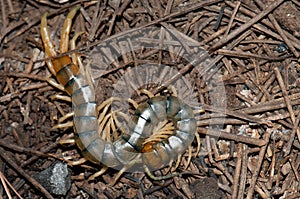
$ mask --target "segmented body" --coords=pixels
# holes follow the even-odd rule
[[[86,73],[76,64],[76,60],[66,55],[57,58],[53,58],[46,62],[50,70],[55,75],[58,82],[63,85],[66,91],[71,97],[74,111],[73,124],[76,143],[85,158],[91,162],[103,164],[108,167],[127,169],[138,164],[143,164],[145,168],[154,170],[159,169],[167,165],[172,161],[177,159],[178,155],[184,153],[193,140],[196,130],[196,123],[192,109],[176,97],[170,96],[166,97],[162,96],[153,97],[146,102],[138,106],[128,125],[129,132],[122,135],[114,142],[110,142],[103,139],[97,133],[99,126],[97,115],[97,108],[94,87]],[[41,34],[47,56],[52,57],[57,56],[55,48],[50,39],[47,27],[46,13],[42,18],[41,27]],[[146,141],[159,123],[164,121],[169,121],[173,123],[174,127],[172,134],[164,135],[159,141],[155,140]],[[60,53],[68,52],[68,33],[69,35],[72,20],[78,8],[71,10],[68,16],[65,23],[61,38]]]

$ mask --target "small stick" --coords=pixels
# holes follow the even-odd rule
[[[217,31],[218,30],[221,23],[222,19],[224,15],[224,13],[225,5],[222,5],[219,12],[219,15],[218,15],[216,23],[213,29],[215,31]]]
[[[247,137],[240,135],[233,134],[229,133],[219,130],[210,129],[198,127],[198,132],[201,134],[209,135],[210,136],[217,137],[225,139],[233,140],[237,142],[240,142],[257,146],[262,146],[266,145],[267,142],[265,140],[248,137]]]
[[[28,74],[32,72],[33,66],[35,62],[36,61],[38,56],[40,52],[39,50],[35,48],[33,51],[33,54],[30,60],[29,61],[29,62],[26,66],[24,72],[26,74]]]
[[[282,92],[286,105],[287,108],[289,113],[290,113],[290,117],[292,121],[292,122],[295,126],[296,120],[295,115],[292,107],[291,102],[288,96],[288,93],[284,84],[282,77],[278,68],[276,68],[278,67],[274,68],[274,71],[277,78],[279,84],[282,91]],[[300,132],[298,127],[296,131],[298,138],[299,142],[300,140]],[[295,137],[291,137],[292,141],[294,138]]]
[[[244,198],[245,187],[247,179],[248,157],[248,149],[247,145],[242,144],[242,161],[240,178],[239,187],[237,198]]]
[[[269,56],[259,55],[252,53],[240,51],[233,51],[224,49],[220,49],[217,51],[215,51],[219,54],[231,56],[235,57],[250,58],[262,59],[266,60],[275,61],[285,60],[286,58],[290,57],[290,55],[286,55],[279,57],[273,56]]]
[[[210,52],[212,52],[220,48],[230,41],[238,35],[248,29],[254,24],[258,21],[260,20],[267,15],[274,9],[284,2],[284,0],[277,0],[279,1],[275,1],[264,10],[257,15],[251,19],[246,23],[235,30],[231,33],[225,37],[224,37],[217,43],[210,48]]]
[[[258,156],[257,163],[255,169],[252,174],[252,178],[250,182],[250,187],[249,187],[246,199],[252,199],[256,183],[259,173],[261,169],[262,161],[263,163],[265,152],[266,154],[266,150],[268,146],[266,143],[266,145],[262,147],[260,152]],[[270,137],[273,129],[267,129],[266,133],[265,134],[265,142],[269,142]]]
[[[237,198],[238,188],[240,184],[239,182],[241,169],[242,161],[242,157],[243,145],[242,143],[238,143],[237,148],[237,159],[236,159],[234,175],[233,182],[232,194],[231,198]]]
[[[6,151],[1,148],[0,149],[0,156],[10,165],[14,168],[14,170],[22,176],[28,181],[47,198],[50,199],[54,199],[51,195],[42,185],[29,175],[9,157]]]
[[[288,143],[287,143],[283,149],[284,155],[285,158],[289,153],[290,155],[291,148],[295,139],[294,140],[295,136],[295,135],[298,129],[298,127],[300,120],[300,115],[298,111],[298,114],[292,130],[290,137],[291,138],[293,139],[289,139]]]
[[[240,6],[241,2],[241,1],[242,0],[238,1],[231,16],[230,20],[227,27],[227,30],[226,30],[224,35],[227,36],[231,28],[235,17]]]

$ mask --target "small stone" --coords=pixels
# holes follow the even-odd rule
[[[33,176],[40,184],[52,194],[59,195],[66,195],[71,186],[71,180],[70,176],[71,176],[70,172],[67,166],[67,164],[61,162],[57,162],[48,168]]]
[[[287,175],[291,170],[292,169],[290,163],[288,162],[286,163],[282,166],[281,171],[283,175]]]

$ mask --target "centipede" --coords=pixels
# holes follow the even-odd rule
[[[70,11],[65,20],[60,38],[59,53],[50,38],[50,34],[47,25],[47,12],[42,16],[40,30],[41,38],[44,45],[47,67],[71,99],[73,110],[73,116],[72,123],[74,134],[74,139],[77,146],[81,151],[84,161],[89,161],[96,164],[100,164],[107,168],[120,169],[114,182],[127,170],[138,165],[142,165],[143,170],[154,180],[159,180],[168,178],[176,175],[176,173],[164,176],[155,176],[150,172],[160,169],[177,160],[178,156],[186,151],[193,141],[197,130],[197,125],[193,110],[191,107],[175,96],[152,96],[145,102],[138,105],[129,120],[127,131],[123,133],[114,141],[105,140],[99,136],[99,129],[103,129],[100,125],[107,112],[100,112],[96,102],[95,91],[95,86],[92,79],[80,60],[80,57],[74,52],[68,55],[70,41],[69,36],[73,18],[81,7],[75,7]],[[172,123],[163,130],[159,135],[153,136],[154,128],[166,121]],[[77,33],[71,41],[71,50],[76,49],[75,45],[75,41],[81,33]],[[105,103],[99,106],[106,107],[110,103]],[[99,120],[99,115],[102,115]],[[103,172],[100,171],[97,175]]]

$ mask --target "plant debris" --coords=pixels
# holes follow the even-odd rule
[[[71,39],[77,32],[85,32],[76,42],[76,49],[65,54],[79,53],[84,65],[91,68],[91,73],[96,83],[96,93],[99,104],[110,97],[123,94],[132,88],[134,91],[129,96],[139,103],[147,100],[147,96],[139,94],[138,89],[149,89],[153,94],[161,93],[170,86],[174,86],[180,97],[188,100],[195,110],[199,110],[196,115],[199,136],[191,146],[192,159],[189,165],[188,152],[182,156],[178,165],[172,165],[180,175],[166,180],[155,181],[143,172],[130,172],[123,174],[114,187],[110,185],[118,171],[110,169],[92,181],[88,181],[88,177],[101,170],[102,166],[86,162],[82,164],[68,167],[71,171],[71,189],[60,194],[62,198],[249,198],[299,198],[300,132],[299,126],[300,84],[300,66],[298,62],[300,49],[299,31],[300,5],[298,1],[271,0],[237,1],[206,0],[202,1],[171,0],[131,1],[125,0],[103,1],[32,0],[22,1],[0,0],[1,15],[0,20],[0,158],[1,173],[0,198],[18,198],[17,193],[24,198],[56,198],[55,194],[44,187],[41,182],[32,177],[49,168],[59,160],[67,162],[80,159],[82,155],[76,146],[58,144],[73,137],[73,128],[50,129],[60,122],[61,118],[72,111],[72,104],[60,99],[66,93],[48,83],[48,77],[54,78],[46,67],[43,47],[39,32],[41,16],[48,11],[48,24],[53,42],[58,46],[61,31],[65,17],[71,8],[80,5],[80,11],[73,20]],[[166,175],[168,168],[153,172],[157,176]],[[152,78],[156,81],[143,87],[138,84]],[[153,70],[145,66],[167,66],[160,70]]]

